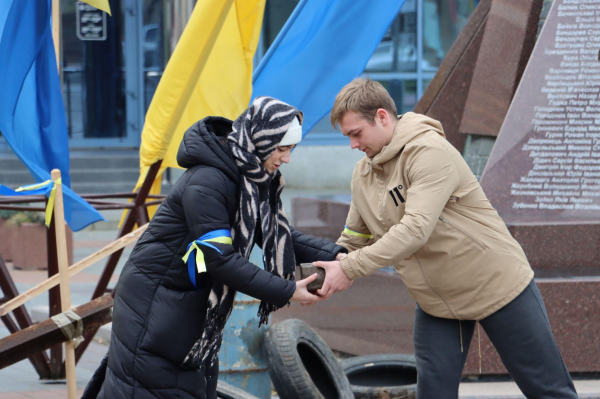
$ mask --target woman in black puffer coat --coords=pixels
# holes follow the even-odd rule
[[[177,156],[178,164],[187,169],[159,208],[146,231],[137,243],[120,276],[115,295],[111,343],[107,356],[86,389],[83,398],[130,399],[162,398],[215,399],[218,374],[217,353],[221,344],[222,329],[232,308],[234,292],[239,291],[261,300],[260,318],[265,323],[270,312],[287,304],[291,300],[310,305],[321,299],[305,291],[309,279],[293,282],[293,271],[296,264],[320,260],[331,261],[345,249],[334,244],[307,236],[289,227],[278,198],[283,184],[277,168],[289,159],[290,146],[281,147],[289,127],[301,120],[301,113],[288,105],[269,98],[258,98],[235,123],[221,117],[208,117],[194,124],[185,134]],[[198,243],[204,257],[206,272],[197,267],[201,261],[191,267],[182,260],[192,242]],[[200,242],[200,238],[213,231],[233,231],[233,243]],[[265,254],[265,271],[247,260],[254,243],[262,246]],[[259,167],[251,165],[253,155],[262,162]],[[195,250],[189,256],[198,262]],[[260,168],[268,174],[255,174]]]

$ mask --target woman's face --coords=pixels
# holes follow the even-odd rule
[[[264,168],[271,174],[275,172],[283,163],[289,163],[290,159],[291,150],[296,146],[294,145],[291,146],[277,147],[270,157],[263,163]]]

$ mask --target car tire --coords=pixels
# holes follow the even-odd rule
[[[220,380],[217,383],[217,399],[257,399],[259,398],[243,390]]]
[[[263,348],[267,359],[269,373],[276,391],[281,399],[350,399],[354,398],[349,382],[339,363],[330,349],[317,333],[305,322],[295,319],[288,319],[270,327],[266,334]]]
[[[399,354],[382,354],[353,357],[342,361],[341,365],[350,382],[352,390],[356,399],[412,399],[416,398],[416,390],[417,374],[415,357],[411,355]]]

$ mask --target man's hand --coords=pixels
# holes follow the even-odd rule
[[[296,282],[296,289],[293,295],[290,299],[290,301],[299,303],[303,306],[308,305],[312,305],[324,299],[319,296],[312,294],[307,290],[306,286],[313,281],[319,276],[315,273],[307,278]]]
[[[312,263],[315,266],[325,268],[326,275],[323,287],[316,292],[325,299],[329,299],[334,293],[344,291],[352,285],[352,280],[349,279],[344,272],[339,261],[324,262],[320,261]]]

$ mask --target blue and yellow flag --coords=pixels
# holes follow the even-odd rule
[[[51,0],[1,0],[0,13],[0,132],[13,151],[27,167],[36,181],[41,183],[51,179],[50,172],[55,168],[61,171],[63,186],[65,213],[65,218],[72,230],[77,231],[90,224],[104,219],[97,211],[70,189],[68,131],[51,30]]]

